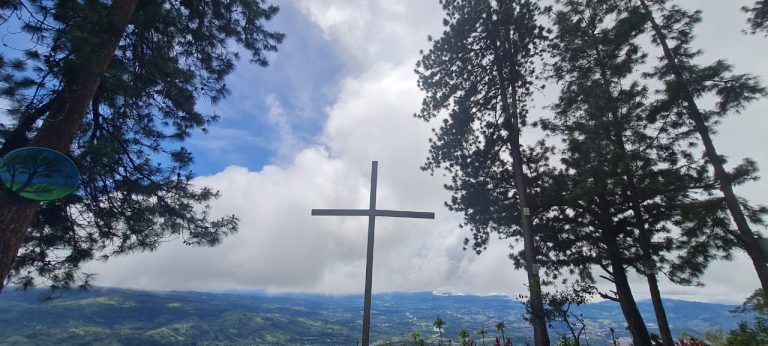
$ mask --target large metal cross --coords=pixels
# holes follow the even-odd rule
[[[397,211],[389,210],[376,210],[376,201],[377,171],[378,161],[372,161],[370,200],[369,209],[312,209],[311,215],[316,216],[368,216],[368,228],[367,251],[366,272],[365,293],[362,342],[363,346],[369,346],[372,277],[374,239],[375,217],[396,217],[413,218],[434,219],[435,214],[430,212]]]

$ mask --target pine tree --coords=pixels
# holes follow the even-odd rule
[[[631,151],[632,141],[648,148],[654,147],[654,138],[647,136],[637,113],[645,96],[645,87],[625,79],[645,60],[632,40],[642,33],[643,21],[636,11],[624,9],[615,1],[593,1],[584,3],[577,1],[566,1],[555,16],[556,32],[551,50],[557,59],[553,64],[554,77],[563,87],[563,92],[555,108],[559,124],[555,126],[565,138],[570,153],[566,154],[565,166],[572,169],[577,177],[591,176],[595,184],[577,184],[575,189],[589,189],[614,204],[623,198],[611,194],[622,193],[634,216],[634,224],[637,229],[642,260],[649,268],[645,272],[651,291],[663,342],[672,346],[673,341],[658,291],[653,255],[650,249],[652,230],[647,229],[636,180],[643,178],[637,168],[653,166],[652,158],[644,157],[641,151]],[[648,344],[646,329],[627,283],[621,281],[626,275],[613,262],[620,261],[623,254],[610,254],[611,248],[607,247],[612,268],[608,274],[616,285],[616,293],[630,329],[637,344]],[[612,233],[616,226],[604,221],[594,228],[607,239],[621,235]],[[603,218],[615,220],[622,211],[618,207],[614,215],[604,215],[613,211],[606,207],[596,210]],[[589,196],[582,194],[583,206],[589,206]]]
[[[541,10],[532,0],[481,1],[447,0],[442,2],[446,15],[444,22],[446,29],[430,50],[418,62],[419,87],[426,92],[418,118],[426,120],[435,119],[443,111],[450,113],[433,140],[425,169],[433,171],[443,168],[452,176],[452,182],[447,188],[455,192],[448,208],[465,213],[465,225],[470,227],[474,240],[472,247],[477,251],[482,251],[492,231],[507,237],[523,238],[523,255],[534,312],[533,324],[536,345],[549,344],[541,300],[541,285],[536,265],[535,236],[532,229],[532,216],[536,212],[530,196],[534,191],[531,181],[533,172],[525,168],[543,162],[542,151],[527,151],[520,143],[521,129],[526,125],[528,110],[526,103],[530,97],[534,73],[533,63],[537,56],[544,29],[535,21]]]
[[[193,156],[179,143],[216,120],[217,116],[201,114],[194,108],[198,99],[219,100],[228,94],[224,79],[233,69],[235,60],[239,58],[235,43],[250,51],[252,63],[267,65],[266,52],[275,50],[284,35],[266,30],[262,24],[273,17],[278,9],[258,1],[205,0],[180,0],[165,2],[152,0],[78,1],[15,0],[1,2],[2,27],[7,32],[18,32],[31,43],[19,57],[0,58],[0,92],[12,102],[10,113],[17,122],[14,127],[0,129],[0,156],[22,146],[47,147],[70,155],[78,165],[82,176],[80,189],[73,195],[55,202],[41,203],[23,199],[6,190],[0,191],[0,276],[0,290],[8,278],[26,287],[34,284],[37,277],[46,280],[54,287],[66,288],[77,282],[79,265],[89,260],[138,251],[153,250],[163,241],[178,236],[191,245],[215,245],[237,230],[237,217],[211,218],[205,205],[218,194],[207,188],[196,188],[189,184],[194,175],[189,169]]]
[[[756,178],[757,167],[754,161],[746,160],[731,172],[726,171],[724,158],[718,154],[711,135],[718,120],[732,113],[738,113],[750,102],[767,94],[756,77],[748,74],[732,74],[733,67],[722,59],[706,66],[697,65],[693,60],[702,52],[691,47],[694,26],[701,20],[700,13],[687,11],[675,5],[668,5],[666,0],[655,1],[651,5],[645,0],[638,0],[653,32],[653,42],[661,48],[662,64],[650,75],[664,83],[663,93],[666,99],[659,103],[660,107],[680,111],[686,118],[688,127],[697,132],[704,147],[706,159],[712,167],[724,199],[725,204],[738,231],[737,239],[740,245],[751,259],[764,291],[768,290],[768,262],[756,239],[756,234],[749,223],[762,223],[761,216],[751,212],[736,195],[733,188],[739,177]],[[715,108],[711,110],[702,110],[697,101],[700,97],[714,95],[718,101]]]
[[[626,275],[627,266],[646,276],[664,345],[673,345],[657,282],[657,275],[672,250],[681,251],[692,264],[674,266],[679,282],[700,275],[708,262],[710,255],[673,243],[668,235],[672,228],[690,229],[678,210],[704,203],[699,198],[710,193],[714,187],[703,165],[685,148],[692,134],[675,118],[646,103],[647,89],[640,80],[631,78],[646,59],[634,40],[644,33],[646,21],[639,8],[614,1],[564,1],[555,16],[556,28],[551,50],[556,59],[552,64],[552,76],[562,87],[561,96],[553,108],[556,113],[555,119],[541,121],[545,128],[564,138],[565,146],[561,184],[549,187],[553,207],[549,216],[549,239],[556,249],[551,250],[552,270],[559,271],[561,266],[576,268],[582,277],[591,280],[593,265],[599,265],[616,288],[614,297],[620,304],[636,344],[650,345],[647,329],[637,308]],[[696,212],[698,218],[718,219],[719,210]],[[706,250],[717,248],[727,253],[732,247],[728,241],[711,244]],[[662,116],[665,125],[650,125],[645,119]],[[714,227],[713,232],[725,233],[725,227]]]

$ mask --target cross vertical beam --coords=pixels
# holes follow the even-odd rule
[[[371,181],[369,209],[369,214],[367,246],[366,269],[365,294],[364,303],[363,329],[362,333],[363,345],[368,345],[369,342],[372,287],[373,254],[374,246],[374,239],[375,217],[374,211],[376,210],[377,171],[378,162],[373,160],[371,172]]]
[[[378,161],[372,161],[370,200],[368,209],[312,209],[311,215],[316,216],[368,216],[369,219],[368,228],[365,293],[363,322],[362,341],[362,346],[369,346],[372,286],[373,255],[374,241],[375,217],[394,217],[411,218],[434,219],[435,214],[431,212],[398,211],[390,210],[376,210],[376,203],[377,175]]]

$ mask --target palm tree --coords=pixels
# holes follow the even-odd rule
[[[485,329],[481,327],[477,334],[481,336],[483,346],[485,346],[485,343],[484,338],[486,334],[487,333]]]
[[[441,319],[439,314],[433,324],[436,329],[438,330],[439,336],[439,345],[442,345],[442,335],[443,327],[445,326],[445,322]]]
[[[462,346],[466,346],[468,344],[468,340],[469,336],[470,336],[468,331],[464,329],[462,329],[458,334],[460,338]]]
[[[506,327],[504,323],[505,322],[498,322],[495,327],[496,327],[497,330],[501,332],[502,336],[501,340],[503,344],[504,343],[506,339],[504,335],[504,330]]]
[[[418,345],[418,340],[419,340],[421,336],[418,332],[414,331],[413,330],[410,334],[410,337],[413,338],[414,342],[414,345]]]

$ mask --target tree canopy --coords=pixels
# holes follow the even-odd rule
[[[730,259],[735,249],[747,249],[762,281],[766,270],[750,227],[764,227],[766,207],[753,206],[733,193],[733,187],[757,179],[757,165],[749,158],[726,172],[725,158],[717,154],[711,137],[720,121],[767,94],[755,75],[735,73],[725,59],[701,65],[700,51],[692,47],[695,26],[700,20],[700,12],[685,10],[672,1],[560,0],[545,11],[528,11],[524,1],[443,1],[445,30],[416,64],[420,87],[426,94],[417,117],[426,120],[439,119],[424,168],[433,172],[443,169],[450,178],[448,208],[465,216],[461,226],[469,231],[463,247],[482,253],[493,235],[512,240],[511,256],[518,268],[533,262],[541,264],[551,280],[572,274],[591,284],[598,274],[616,287],[602,296],[619,301],[636,344],[651,344],[647,328],[635,303],[627,276],[631,270],[646,277],[665,346],[673,343],[664,312],[657,278],[660,273],[676,284],[697,285],[708,264],[719,258]],[[530,98],[544,74],[556,86],[559,97],[549,108],[553,114],[535,121],[549,136],[533,145],[521,146],[519,138],[528,121]],[[520,251],[515,243],[526,242],[526,221],[532,225],[536,249]],[[535,24],[545,13],[552,13],[550,26]],[[711,107],[699,108],[704,99],[716,100]],[[647,57],[657,55],[660,63],[652,64]],[[644,43],[649,41],[660,48],[659,53]],[[552,138],[562,139],[562,145],[552,143]],[[536,252],[535,262],[525,258]]]
[[[243,52],[255,64],[267,66],[269,55],[283,39],[283,34],[268,30],[265,25],[279,9],[260,0],[131,0],[114,2],[57,0],[5,0],[0,3],[0,23],[6,32],[16,32],[17,51],[6,51],[0,58],[0,95],[10,103],[9,113],[16,122],[13,126],[0,128],[0,155],[23,146],[33,145],[54,147],[69,154],[77,164],[82,176],[81,185],[76,193],[58,201],[30,207],[39,208],[25,235],[10,278],[21,285],[31,286],[39,277],[55,287],[67,287],[78,281],[77,269],[86,261],[122,254],[155,249],[163,242],[180,236],[186,244],[213,246],[237,230],[238,221],[235,216],[211,217],[207,204],[218,195],[212,189],[191,185],[193,154],[182,145],[193,133],[202,132],[219,118],[216,114],[204,114],[199,110],[198,101],[217,102],[228,95],[225,77],[231,73]],[[12,204],[26,208],[26,203],[4,195],[0,207]],[[71,127],[71,139],[57,139]],[[46,131],[45,127],[64,125],[59,131]]]
[[[712,169],[730,219],[737,231],[733,235],[738,245],[749,255],[764,291],[768,285],[768,259],[756,240],[759,235],[752,227],[765,227],[764,217],[768,209],[761,207],[751,207],[733,191],[734,186],[757,178],[757,167],[753,160],[747,158],[729,172],[725,167],[726,159],[719,154],[712,138],[720,121],[727,116],[740,113],[748,104],[768,94],[756,76],[745,73],[738,74],[733,72],[734,67],[722,58],[704,66],[695,59],[703,53],[692,45],[695,27],[701,20],[701,11],[689,11],[673,3],[669,4],[665,1],[650,2],[639,0],[644,15],[648,18],[654,44],[660,48],[658,54],[660,63],[648,75],[664,84],[659,93],[663,96],[656,104],[658,110],[669,111],[685,123],[687,128],[696,131],[704,151],[704,156]],[[715,100],[713,107],[703,107],[702,98],[711,98]],[[657,120],[650,116],[650,123]]]

